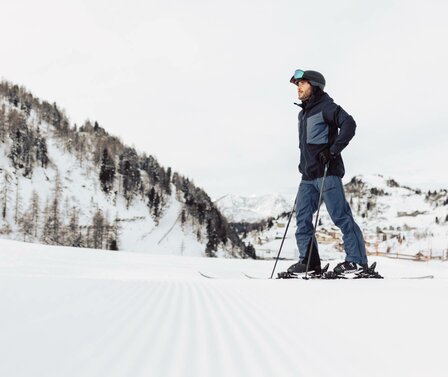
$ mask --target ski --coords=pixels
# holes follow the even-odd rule
[[[209,279],[219,279],[219,277],[214,276],[204,273],[200,271],[197,272],[203,277]]]
[[[309,273],[306,279],[327,280],[349,280],[372,279],[385,279],[375,270],[376,266],[376,261],[370,267],[365,270],[359,270],[344,274],[337,274],[332,271],[328,271],[329,267],[328,263],[318,272],[313,271]],[[414,276],[385,277],[388,280],[417,280],[434,279],[435,275],[418,275]],[[282,272],[278,274],[277,279],[305,279],[305,273],[298,274],[294,273]],[[267,277],[257,276],[243,272],[241,273],[245,278],[256,280],[271,280]],[[226,277],[221,277],[199,271],[198,272],[201,276],[208,279],[226,279]]]
[[[263,280],[267,278],[264,277],[259,277],[247,274],[248,273],[242,272],[242,275],[249,279],[263,279]]]
[[[433,279],[436,277],[433,275],[428,275],[410,276],[388,277],[383,277],[379,278],[379,277],[374,278],[370,277],[346,276],[339,276],[335,275],[335,276],[328,275],[324,277],[309,277],[310,279],[325,280],[353,280],[370,279],[374,279],[397,280],[418,280]],[[286,279],[305,279],[303,275],[292,276]],[[278,279],[284,279],[286,278],[275,278]]]
[[[308,274],[311,279],[317,278],[322,274],[328,271],[329,266],[328,262],[321,270],[319,273],[312,271]],[[250,279],[264,279],[262,280],[268,279],[264,277],[251,275],[244,272],[242,272],[242,275]],[[291,277],[289,278],[297,278],[302,277],[305,275],[303,274],[291,274]],[[284,273],[279,273],[279,275],[282,274]],[[287,278],[289,277],[284,277]]]
[[[321,274],[310,274],[309,278],[313,279],[330,280],[343,279],[341,280],[370,279],[385,279],[376,270],[376,261],[372,265],[365,269],[361,269],[359,270],[341,274],[338,274],[333,271],[327,271],[328,267],[328,264],[323,268]],[[389,279],[409,279],[414,280],[429,279],[433,279],[435,275],[422,275],[418,276],[411,276],[391,277],[386,278]],[[284,273],[279,273],[277,279],[286,279],[301,278],[306,279],[302,274],[293,274],[286,272],[282,272]]]
[[[434,275],[423,275],[421,276],[413,276],[401,277],[398,279],[433,279],[434,277]]]
[[[383,279],[388,280],[418,280],[433,279],[436,277],[433,275],[420,275],[416,276],[411,276],[389,277],[383,277]],[[318,280],[356,280],[367,279],[365,278],[356,277],[350,276],[329,278],[328,276],[324,278],[320,277],[312,276],[310,274],[309,279]],[[270,279],[269,277],[256,276],[252,275],[242,272],[242,275],[248,279],[257,280],[279,280],[283,279],[281,278]],[[198,273],[203,277],[209,279],[227,279],[224,277],[212,276],[199,271]],[[303,279],[305,275],[297,275],[289,277],[289,279]]]

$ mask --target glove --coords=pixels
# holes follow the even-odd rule
[[[324,165],[325,165],[335,158],[333,157],[336,157],[332,154],[331,153],[329,149],[328,148],[319,153],[318,157],[320,162]]]

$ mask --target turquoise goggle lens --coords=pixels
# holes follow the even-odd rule
[[[294,76],[293,76],[295,80],[298,80],[302,78],[305,72],[302,70],[298,69],[294,72]]]

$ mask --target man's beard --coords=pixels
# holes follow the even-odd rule
[[[302,95],[302,99],[301,97],[299,94],[299,99],[302,101],[306,101],[311,97],[311,93],[308,94],[308,95],[304,97]]]

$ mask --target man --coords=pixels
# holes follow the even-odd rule
[[[335,274],[342,274],[367,268],[367,259],[364,239],[361,231],[353,218],[350,207],[345,198],[342,181],[345,171],[341,152],[348,144],[355,134],[356,124],[352,117],[339,106],[332,99],[324,90],[326,82],[324,76],[318,72],[309,70],[305,71],[297,69],[290,81],[298,87],[298,97],[302,103],[297,105],[302,108],[299,114],[299,137],[300,159],[299,170],[302,175],[302,179],[298,189],[296,211],[297,228],[295,234],[300,256],[299,262],[291,266],[287,272],[305,273],[310,251],[309,271],[320,272],[320,260],[315,239],[313,235],[314,228],[312,220],[313,214],[317,211],[320,192],[326,164],[328,169],[324,184],[322,197],[332,221],[342,230],[346,256],[345,261],[337,265],[334,269]]]

